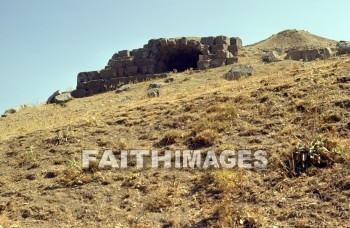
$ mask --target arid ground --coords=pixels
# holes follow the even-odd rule
[[[236,81],[226,81],[223,76],[232,66],[228,66],[202,71],[189,70],[179,73],[169,73],[175,80],[162,86],[160,97],[148,98],[145,92],[150,82],[132,83],[130,91],[117,94],[113,91],[89,97],[74,100],[64,105],[42,105],[30,107],[0,120],[0,227],[318,227],[350,227],[350,56],[337,56],[330,59],[307,62],[286,60],[268,64],[261,61],[264,50],[296,44],[278,36],[256,44],[244,47],[239,56],[239,62],[253,66],[254,70],[253,76],[242,78]],[[94,168],[81,170],[82,150],[156,149],[161,150],[190,149],[194,147],[204,151],[212,150],[217,151],[247,149],[268,151],[268,169],[210,169],[206,170],[178,169],[111,169],[101,170]],[[302,33],[287,34],[291,40],[298,38],[304,45],[335,45],[334,41],[327,40]],[[164,82],[163,78],[151,82]],[[319,143],[316,150],[313,141]],[[300,158],[301,153],[309,159]]]

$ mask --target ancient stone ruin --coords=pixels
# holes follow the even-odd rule
[[[330,58],[333,54],[330,48],[307,48],[309,49],[303,48],[305,49],[290,49],[287,53],[286,59],[296,60],[297,61],[301,60],[306,61],[313,61],[317,59],[326,59]]]
[[[121,85],[133,82],[137,82],[160,77],[166,77],[164,73],[176,70],[180,72],[191,68],[201,70],[232,64],[238,61],[237,55],[242,46],[242,42],[240,38],[236,37],[216,36],[218,37],[205,37],[197,38],[186,37],[170,39],[151,39],[144,47],[130,51],[126,50],[120,51],[112,56],[104,70],[99,71],[85,72],[79,73],[77,79],[77,88],[72,93],[72,97],[83,97],[115,89]]]

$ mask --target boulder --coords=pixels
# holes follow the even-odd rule
[[[340,54],[345,54],[350,53],[350,42],[342,41],[341,41],[337,44],[338,54],[342,55]]]
[[[253,73],[253,67],[247,65],[237,64],[239,65],[234,65],[229,72],[227,72],[224,76],[225,79],[230,80],[236,80],[242,77],[247,77],[252,75]]]
[[[46,104],[50,104],[55,103],[55,97],[63,93],[59,90],[58,90],[54,92],[47,100]]]
[[[166,78],[164,81],[165,83],[169,83],[174,82],[175,79],[172,77],[168,77],[170,78]]]
[[[67,92],[56,96],[54,100],[55,103],[57,104],[61,104],[66,103],[74,98],[71,95],[71,93]]]
[[[283,60],[281,56],[275,51],[270,51],[268,52],[264,55],[263,55],[262,59],[263,61],[268,63],[281,61]]]
[[[148,89],[159,88],[163,87],[165,85],[162,83],[151,83],[148,88]]]
[[[122,86],[116,89],[116,93],[120,93],[125,92],[130,90],[130,85],[128,84],[124,85],[122,85]]]
[[[231,37],[230,40],[230,45],[235,46],[236,46],[238,50],[242,49],[243,45],[242,40],[238,37]]]
[[[148,89],[146,92],[148,97],[150,98],[159,97],[160,95],[160,89],[158,88],[151,88],[153,89]]]

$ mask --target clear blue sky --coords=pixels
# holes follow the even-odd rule
[[[97,70],[103,68],[113,54],[119,50],[140,48],[151,38],[170,37],[224,35],[241,37],[245,45],[253,43],[285,29],[301,29],[319,35],[337,40],[350,40],[350,0],[320,0],[316,1],[294,0],[290,1],[272,0],[174,0],[170,1],[166,0],[94,0],[0,0],[0,113],[8,108],[22,104],[34,104],[42,102],[57,89],[65,90],[76,86],[76,75],[82,71]]]

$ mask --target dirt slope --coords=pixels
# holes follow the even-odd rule
[[[262,63],[259,56],[243,51],[240,61],[254,66],[254,76],[236,81],[226,81],[222,76],[229,70],[229,66],[208,70],[204,72],[188,72],[173,74],[175,81],[164,86],[161,97],[150,99],[144,95],[149,82],[139,83],[131,86],[131,91],[119,94],[112,92],[75,100],[64,106],[56,105],[47,105],[29,108],[0,120],[0,226],[5,227],[193,227],[268,227],[276,226],[281,227],[350,227],[350,177],[349,173],[350,143],[350,56],[307,63],[288,61],[269,64]],[[81,151],[85,149],[112,150],[145,148],[150,149],[192,149],[192,142],[204,139],[208,143],[199,149],[220,151],[227,149],[265,149],[270,154],[268,170],[167,170],[160,169],[94,170],[81,170]],[[298,176],[293,173],[290,165],[292,151],[299,142],[308,142],[319,136],[328,139],[337,150],[337,157],[322,168],[310,167]]]
[[[272,36],[267,39],[248,46],[251,47],[263,50],[269,50],[278,49],[287,50],[291,48],[298,47],[330,47],[332,48],[336,46],[337,41],[321,37],[302,30],[285,30]]]

